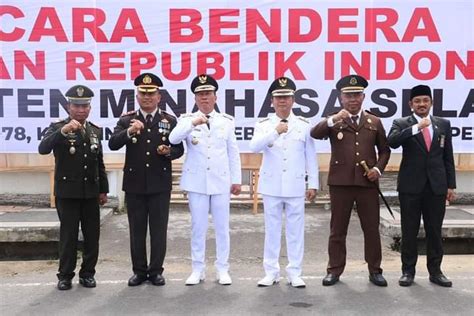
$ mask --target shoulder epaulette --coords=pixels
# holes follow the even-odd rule
[[[299,119],[304,122],[309,124],[311,122],[309,120],[303,117],[299,116],[298,115],[298,119]]]
[[[131,111],[121,114],[121,117],[127,116],[134,115],[138,113],[138,110],[135,110]]]
[[[89,121],[88,122],[89,124],[94,127],[98,129],[99,129],[101,128],[97,125]]]
[[[64,119],[59,119],[53,122],[52,123],[52,124],[56,124],[65,123],[65,122],[67,119],[68,118]]]
[[[221,113],[223,117],[224,117],[230,120],[234,120],[234,118],[232,116],[225,113]]]
[[[175,116],[171,114],[166,112],[167,111],[161,111],[162,114],[167,117],[173,120],[176,120],[176,117]]]
[[[378,117],[377,115],[367,110],[364,110],[364,112],[373,116]]]
[[[264,118],[258,121],[260,123],[264,122],[270,119],[271,118],[267,117],[265,118]]]
[[[193,113],[184,113],[180,115],[179,118],[181,118],[192,117],[193,115]]]

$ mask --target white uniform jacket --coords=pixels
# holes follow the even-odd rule
[[[319,189],[319,173],[318,163],[314,140],[310,136],[310,122],[304,118],[291,114],[288,118],[288,132],[279,135],[275,129],[281,119],[275,115],[265,118],[256,123],[253,137],[249,145],[251,150],[256,153],[263,152],[263,157],[258,186],[258,192],[267,195],[281,197],[300,197],[305,195],[306,187],[305,176],[308,175],[308,189]]]
[[[177,144],[184,140],[186,145],[187,153],[183,167],[180,185],[182,190],[192,192],[211,195],[216,194],[230,193],[231,184],[241,184],[241,168],[240,157],[235,135],[235,125],[233,117],[226,114],[217,113],[215,110],[210,115],[210,130],[205,123],[194,127],[191,121],[202,113],[199,111],[194,113],[181,115],[176,126],[169,135],[169,139],[172,144]]]

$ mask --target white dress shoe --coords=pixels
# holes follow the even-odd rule
[[[305,288],[306,286],[305,282],[300,278],[302,277],[294,276],[292,277],[288,277],[288,282],[292,287],[297,288]]]
[[[205,272],[193,271],[191,274],[187,279],[185,282],[186,285],[196,285],[198,284],[205,279]]]
[[[258,281],[258,286],[261,287],[266,287],[271,286],[279,282],[279,276],[266,275],[264,278]]]
[[[230,285],[232,284],[232,280],[228,272],[226,271],[222,271],[224,272],[219,272],[217,273],[217,277],[219,284],[224,285]]]

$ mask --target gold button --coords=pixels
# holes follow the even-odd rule
[[[359,152],[356,152],[356,155],[359,156]]]
[[[150,155],[150,152],[146,152],[146,155]]]
[[[148,132],[151,132],[151,129],[147,129]]]
[[[87,181],[87,177],[86,178],[85,176],[84,181]]]
[[[356,166],[359,166],[359,163],[356,163]]]
[[[134,169],[130,168],[129,167],[129,171],[132,171]]]
[[[84,143],[83,142],[83,146],[86,146],[88,144]]]
[[[359,144],[359,142],[356,142],[355,145],[358,146]]]
[[[84,169],[87,169],[88,168],[87,165],[84,165]]]
[[[148,138],[147,143],[150,143],[152,141],[149,139]]]
[[[151,166],[147,163],[146,166],[147,167]]]
[[[335,161],[335,164],[338,164],[338,161]]]
[[[64,175],[63,180],[66,180],[68,178],[65,176]]]
[[[359,135],[359,132],[354,133],[357,135]]]
[[[84,154],[84,157],[87,158],[87,154]]]

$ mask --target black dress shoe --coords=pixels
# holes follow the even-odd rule
[[[430,281],[431,282],[444,287],[452,287],[452,282],[445,276],[441,273],[442,274],[434,275],[430,275],[429,279]]]
[[[411,286],[413,284],[414,280],[414,275],[407,273],[403,273],[399,280],[399,285],[405,287]]]
[[[369,275],[369,279],[374,285],[378,286],[385,287],[388,285],[387,282],[381,273],[370,273]]]
[[[79,283],[84,287],[88,288],[92,288],[96,287],[96,282],[94,278],[95,277],[79,277]]]
[[[165,279],[161,274],[157,274],[157,275],[150,276],[149,279],[152,284],[156,286],[160,286],[165,285]]]
[[[339,281],[339,276],[331,273],[329,273],[323,278],[322,285],[325,286],[329,286],[333,285]]]
[[[141,275],[135,274],[128,280],[128,286],[136,286],[140,285],[147,280],[147,277],[145,275]]]
[[[70,279],[63,279],[58,281],[57,288],[60,290],[67,290],[71,289],[72,285],[72,283]]]

